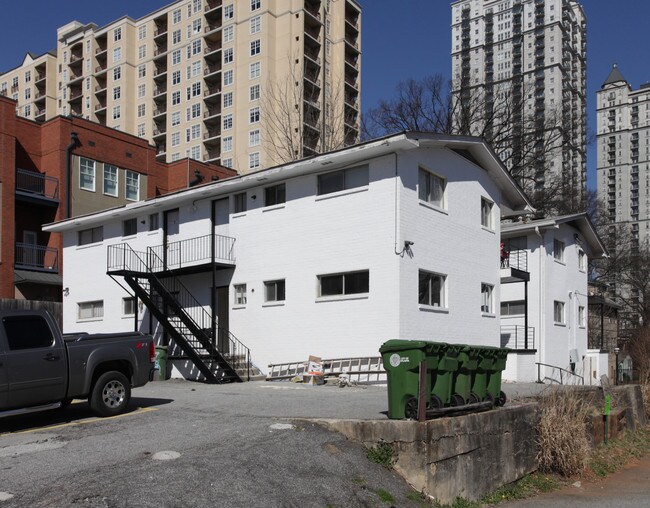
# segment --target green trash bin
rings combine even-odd
[[[491,400],[495,400],[488,397],[488,382],[490,377],[494,372],[498,353],[501,348],[488,346],[475,347],[478,353],[478,361],[474,378],[472,385],[472,393],[470,396],[473,402]]]
[[[493,364],[493,368],[488,377],[487,390],[487,397],[494,401],[496,406],[503,406],[506,402],[506,395],[501,389],[502,373],[505,368],[508,354],[511,350],[508,348],[496,348],[495,359]]]
[[[452,393],[452,381],[453,375],[458,367],[457,352],[455,347],[446,343],[433,342],[428,344],[427,349],[427,358],[429,370],[431,391],[429,407],[433,409],[437,409],[449,406]]]
[[[167,379],[167,370],[168,348],[167,346],[155,346],[155,368],[158,372],[154,378],[155,381],[163,381]]]
[[[450,403],[453,406],[459,406],[467,404],[471,402],[477,402],[476,395],[472,393],[472,385],[476,372],[478,361],[478,350],[472,346],[464,345],[459,345],[458,356],[458,367],[453,377],[453,382],[452,393]]]
[[[426,351],[429,343],[423,341],[389,340],[382,345],[379,349],[387,375],[388,407],[388,416],[392,419],[417,418],[418,408],[419,364],[428,357]],[[427,375],[426,400],[427,406],[430,401],[429,375]]]

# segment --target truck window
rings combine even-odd
[[[10,350],[18,350],[51,347],[53,343],[53,335],[45,319],[39,316],[15,316],[11,317],[3,317],[2,322],[8,345]]]

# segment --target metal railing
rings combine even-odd
[[[500,331],[501,343],[501,347],[506,347],[520,350],[535,349],[535,328],[531,327],[528,327],[527,334],[524,326],[520,325],[502,325]]]
[[[541,366],[548,367],[559,372],[559,383],[563,385],[565,376],[567,380],[572,378],[576,378],[580,380],[582,385],[584,385],[584,377],[574,373],[566,369],[559,367],[543,363],[536,362],[538,370],[538,377],[537,382],[541,383],[545,382],[541,379]],[[544,380],[554,381],[557,382],[557,379],[551,378],[545,376]]]
[[[222,356],[234,370],[245,370],[247,378],[250,379],[250,350],[228,330],[215,326],[216,334],[212,334],[213,324],[213,316],[193,295],[181,282],[178,278],[173,276],[157,277],[151,267],[156,266],[163,266],[163,261],[156,253],[153,248],[149,247],[146,253],[134,251],[127,243],[108,246],[107,265],[107,271],[128,271],[146,275],[149,280],[149,287],[154,286],[163,301],[174,301],[176,309],[166,309],[168,318],[178,318],[173,324],[194,349],[203,349],[209,352],[209,345]]]
[[[21,267],[58,272],[58,249],[51,247],[21,243],[16,243],[15,248],[15,255],[14,266]]]
[[[59,192],[58,179],[54,177],[45,175],[37,172],[16,168],[16,190],[42,196],[49,199],[58,200],[59,196]]]
[[[212,235],[203,236],[169,243],[166,245],[160,245],[147,248],[153,253],[153,257],[149,256],[151,271],[162,271],[168,269],[177,269],[197,264],[203,262],[210,262],[212,259]],[[219,235],[215,235],[214,242],[215,261],[231,264],[235,264],[234,250],[235,238]]]
[[[508,256],[501,259],[501,268],[512,268],[523,271],[528,271],[527,264],[527,258],[528,252],[525,250],[513,250],[508,253]]]

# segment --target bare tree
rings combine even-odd
[[[543,113],[536,110],[530,100],[534,92],[534,83],[524,83],[515,88],[509,84],[496,85],[490,89],[482,87],[457,87],[462,91],[454,94],[452,83],[439,74],[425,77],[420,80],[409,79],[398,84],[394,98],[380,101],[377,107],[370,109],[364,116],[362,124],[362,136],[367,139],[400,131],[413,130],[482,137],[490,144],[514,177],[531,198],[536,207],[546,213],[570,213],[584,210],[586,205],[585,196],[575,192],[577,175],[564,174],[560,167],[552,168],[553,160],[561,160],[562,146],[566,139],[566,131],[563,127],[562,109],[559,105],[553,108],[545,107]]]
[[[307,68],[304,73],[298,64],[292,63],[298,60],[289,58],[289,73],[284,76],[269,80],[265,83],[261,99],[261,114],[263,129],[263,141],[274,162],[278,164],[289,162],[311,155],[338,149],[346,145],[343,88],[336,79],[326,82],[318,75],[310,73]],[[355,123],[357,119],[347,119]]]

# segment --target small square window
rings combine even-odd
[[[126,297],[122,299],[122,308],[124,316],[131,316],[135,315],[136,307],[136,297]]]
[[[493,211],[494,203],[491,201],[481,197],[481,225],[486,228],[492,230],[494,229]]]
[[[420,168],[419,171],[419,178],[418,191],[419,199],[442,209],[446,207],[445,198],[446,180],[430,172]]]
[[[555,324],[565,324],[565,306],[564,302],[554,301],[554,320]]]
[[[246,284],[234,284],[234,291],[235,297],[234,299],[235,305],[246,305],[247,301],[247,288]]]
[[[125,220],[123,222],[123,235],[121,236],[132,236],[137,234],[137,221],[136,217],[131,219]]]
[[[247,211],[247,196],[245,192],[243,193],[236,194],[233,196],[234,206],[234,213],[241,213]]]
[[[285,184],[280,184],[265,188],[265,206],[270,206],[285,203],[286,199],[286,188]]]

